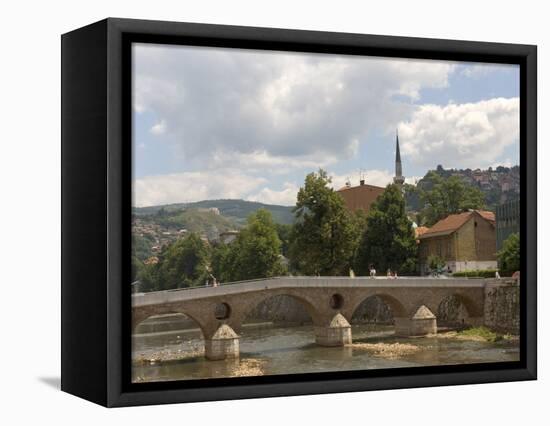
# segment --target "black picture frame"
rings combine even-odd
[[[62,390],[105,406],[122,406],[371,390],[527,380],[536,379],[537,208],[537,46],[524,45],[338,33],[110,18],[62,35],[62,46]],[[521,262],[520,362],[475,364],[341,372],[148,383],[130,383],[130,286],[123,283],[129,283],[130,269],[131,184],[131,109],[130,46],[132,42],[141,42],[308,52],[516,64],[520,66]]]

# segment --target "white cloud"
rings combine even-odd
[[[423,176],[413,176],[409,177],[405,177],[405,183],[416,186],[416,185],[419,180],[423,178]]]
[[[405,176],[408,164],[417,166],[413,171],[417,174],[440,163],[450,167],[493,165],[503,156],[503,150],[518,139],[518,99],[497,99],[471,104],[439,106],[435,105],[414,105],[424,88],[441,89],[447,87],[449,75],[455,71],[471,77],[493,70],[484,66],[456,64],[451,62],[373,58],[338,55],[300,54],[262,51],[157,45],[134,45],[134,110],[138,121],[143,114],[155,124],[148,128],[163,149],[182,173],[138,178],[135,184],[135,204],[142,205],[220,198],[242,198],[270,203],[293,205],[303,175],[319,168],[341,170],[360,166],[367,150],[370,157],[380,156],[379,169],[365,171],[366,183],[383,187],[393,180],[393,170],[383,170],[393,164],[384,157],[389,149],[370,144],[370,135],[392,134],[399,122]],[[347,177],[358,180],[356,171],[347,175],[334,175],[334,188],[342,188]],[[142,163],[157,161],[155,156],[145,158],[151,151],[135,150]],[[163,166],[156,165],[152,169],[162,172]]]
[[[384,187],[393,182],[393,173],[387,170],[380,170],[374,169],[364,171],[362,174],[366,184],[377,186]],[[347,180],[349,180],[353,186],[359,185],[359,175],[357,171],[353,171],[348,174],[340,175],[332,173],[328,173],[332,180],[331,185],[335,190],[337,190],[345,186]]]
[[[164,139],[181,158],[203,168],[214,157],[228,152],[245,155],[263,153],[270,159],[279,157],[290,166],[289,158],[298,158],[297,167],[301,161],[316,161],[320,159],[343,160],[355,158],[369,131],[376,127],[385,129],[394,128],[397,122],[415,109],[410,101],[418,98],[421,88],[445,88],[454,65],[450,62],[356,57],[339,55],[301,54],[246,50],[148,45],[136,45],[134,49],[135,91],[134,110],[138,112],[150,111],[163,125]]]
[[[166,131],[166,122],[165,120],[161,120],[161,121],[157,123],[151,127],[150,132],[155,135],[161,135],[165,133]]]
[[[207,167],[216,169],[226,167],[229,165],[234,168],[246,169],[248,173],[261,173],[286,174],[294,170],[301,170],[303,169],[316,170],[320,167],[325,167],[332,164],[337,160],[333,157],[320,155],[316,156],[274,156],[264,150],[247,153],[231,152],[220,150],[211,154]]]
[[[445,106],[431,105],[420,106],[412,115],[410,121],[399,123],[399,132],[402,150],[402,155],[415,164],[434,168],[434,160],[446,167],[485,167],[494,163],[503,153],[505,148],[519,141],[519,98],[496,98],[475,103],[457,104],[450,104]]]
[[[248,197],[247,196],[247,200],[261,202],[267,204],[285,205],[290,206],[295,205],[298,191],[299,187],[293,183],[287,181],[284,185],[284,189],[278,191],[265,187],[263,188],[257,193]]]
[[[221,169],[218,173],[204,172],[187,172],[146,177],[135,179],[133,187],[134,193],[133,205],[140,207],[145,206],[184,202],[198,201],[208,199],[238,199],[243,198],[250,192],[256,189],[267,181],[261,177],[255,177],[246,175],[237,170],[229,169]]]

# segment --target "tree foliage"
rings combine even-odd
[[[281,242],[281,251],[284,257],[288,257],[289,248],[290,242],[290,238],[292,230],[292,225],[287,224],[275,223],[277,234]]]
[[[409,273],[414,271],[416,262],[416,242],[412,224],[406,215],[404,199],[398,187],[394,185],[388,185],[385,190],[372,205],[367,218],[367,225],[361,237],[354,264],[354,270],[361,275],[368,275],[369,265],[374,264],[375,269],[384,271],[388,269],[402,273]]]
[[[520,270],[520,238],[518,233],[512,233],[503,243],[502,249],[497,253],[497,257],[499,264],[500,269],[505,272],[514,272]]]
[[[141,261],[142,261],[148,258],[152,255],[151,247],[154,241],[154,238],[147,234],[143,236],[139,235],[132,235],[132,255]]]
[[[187,236],[166,247],[159,256],[159,261],[157,268],[158,289],[162,290],[203,285],[208,277],[209,261],[209,249],[207,243],[202,240],[199,235],[192,233]]]
[[[264,209],[260,209],[248,217],[247,226],[240,232],[235,241],[229,244],[220,244],[214,251],[212,258],[212,265],[214,274],[219,281],[223,282],[262,278],[284,275],[286,271],[281,261],[281,241],[278,236],[277,229],[274,223],[270,212]]]
[[[137,278],[139,282],[138,291],[141,292],[147,292],[161,290],[158,279],[158,264],[143,264],[138,273]]]
[[[478,188],[468,185],[459,176],[451,176],[447,178],[442,177],[434,171],[428,173],[427,177],[432,183],[431,188],[426,190],[421,190],[420,197],[425,206],[422,212],[423,224],[430,226],[449,215],[458,213],[472,209],[480,209],[484,207],[484,195]]]
[[[321,169],[316,173],[311,173],[306,176],[304,186],[300,188],[297,197],[297,203],[294,210],[295,218],[295,223],[292,230],[290,249],[291,267],[300,273],[308,275],[348,275],[351,261],[354,251],[354,223],[351,215],[345,207],[343,198],[328,186],[331,181],[326,172]]]
[[[430,270],[430,271],[434,271],[436,272],[440,271],[444,267],[446,263],[443,258],[437,255],[433,254],[429,256],[428,255],[427,262],[428,266]]]

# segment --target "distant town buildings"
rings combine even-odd
[[[434,172],[445,178],[452,176],[460,177],[466,184],[474,186],[480,189],[484,193],[486,200],[487,206],[495,210],[498,205],[513,201],[518,200],[520,193],[520,170],[519,166],[508,167],[500,166],[494,168],[490,167],[485,170],[479,169],[445,169],[439,164]],[[419,185],[422,186],[422,180]]]
[[[421,273],[425,274],[429,272],[428,260],[430,256],[437,256],[445,262],[446,268],[453,272],[459,272],[469,270],[496,269],[497,265],[496,254],[496,236],[495,215],[490,211],[474,210],[448,216],[427,229],[417,228],[417,237],[419,241],[419,260]]]
[[[512,233],[519,233],[520,217],[520,204],[519,199],[517,200],[508,202],[497,206],[496,211],[496,250],[501,250],[503,243]]]
[[[179,229],[166,227],[159,224],[136,217],[134,217],[132,223],[132,235],[144,238],[151,249],[153,255],[159,254],[165,246],[173,243],[179,239],[183,238],[189,234],[188,230],[184,228]],[[205,235],[201,235],[202,239],[207,242],[208,240]]]

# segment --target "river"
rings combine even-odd
[[[328,348],[314,344],[313,326],[307,325],[288,327],[278,327],[271,323],[247,324],[241,329],[240,349],[241,355],[239,360],[212,361],[204,359],[202,334],[187,321],[178,316],[165,316],[149,319],[138,326],[133,337],[133,381],[141,382],[266,375],[372,369],[472,363],[483,363],[519,360],[519,343],[517,339],[506,339],[495,342],[465,340],[443,334],[436,337],[398,338],[393,335],[393,326],[383,325],[352,325],[353,344],[349,346]]]

